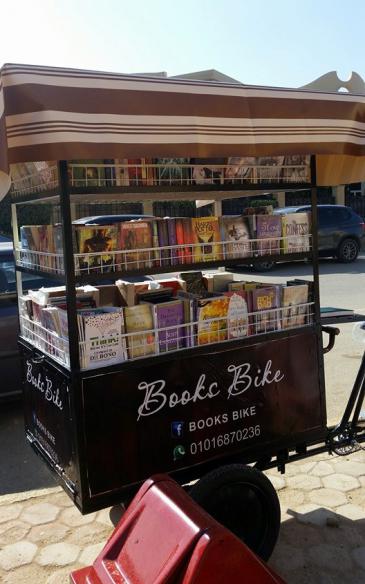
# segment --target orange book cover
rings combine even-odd
[[[183,246],[185,242],[184,235],[184,229],[183,218],[176,218],[175,223],[176,237],[176,241],[178,246]],[[186,248],[182,247],[177,249],[178,263],[182,264],[186,262],[185,253],[185,249]]]
[[[188,244],[193,244],[192,220],[189,216],[183,219],[184,241],[184,243],[187,244],[185,248],[185,263],[193,263],[193,247]]]

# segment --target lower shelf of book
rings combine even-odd
[[[256,311],[250,313],[240,312],[239,307],[229,315],[226,308],[222,306],[221,316],[217,316],[217,305],[212,311],[212,303],[207,304],[205,316],[199,320],[182,324],[158,328],[151,328],[140,332],[121,334],[116,330],[121,330],[121,326],[114,328],[113,333],[103,337],[93,334],[85,341],[85,324],[79,324],[80,341],[79,339],[80,370],[93,369],[165,354],[184,352],[193,348],[211,345],[219,346],[249,337],[259,338],[270,333],[275,333],[312,325],[314,321],[314,303],[308,302],[290,307]],[[48,328],[24,315],[20,315],[20,334],[23,339],[64,367],[69,368],[70,364],[68,339],[62,337]],[[110,315],[114,322],[123,314],[123,308],[115,309]],[[222,297],[221,304],[230,302],[227,297]],[[128,319],[128,307],[124,311]],[[213,318],[208,314],[211,310]],[[93,319],[98,320],[97,314]]]
[[[43,357],[26,342],[21,341],[24,377],[24,398],[27,436],[33,447],[54,471],[62,485],[83,512],[93,511],[121,501],[125,492],[135,489],[146,477],[159,472],[168,472],[181,482],[193,480],[212,468],[230,462],[253,462],[276,455],[284,449],[296,449],[298,445],[312,444],[324,438],[326,426],[326,417],[321,355],[317,327],[308,326],[267,334],[264,343],[259,335],[217,345],[213,344],[147,359],[128,362],[101,370],[83,372],[75,376],[61,367],[47,356]]]

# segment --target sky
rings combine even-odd
[[[20,0],[1,0],[0,63],[22,63],[92,69],[124,73],[166,71],[168,75],[211,69],[216,69],[244,83],[258,85],[297,87],[306,84],[328,71],[337,70],[341,79],[345,81],[354,70],[365,79],[365,0],[250,0],[186,0],[178,2],[161,0]]]

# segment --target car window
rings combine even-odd
[[[351,219],[352,218],[352,214],[350,210],[346,208],[338,208],[334,211],[336,211],[336,216],[338,221],[341,222],[347,221]]]
[[[321,226],[338,226],[351,219],[352,215],[350,210],[346,208],[340,207],[319,207],[318,212],[319,222]]]
[[[0,295],[3,293],[16,292],[16,281],[14,261],[12,255],[0,256]],[[37,289],[43,286],[48,286],[52,285],[52,282],[42,277],[25,273],[23,275],[23,290],[33,289]]]

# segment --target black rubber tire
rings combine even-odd
[[[346,238],[341,241],[338,247],[337,254],[336,253],[338,260],[342,263],[350,263],[356,260],[358,256],[360,248],[359,243],[355,239],[351,238]]]
[[[257,469],[240,464],[233,464],[220,467],[202,477],[190,490],[190,496],[206,511],[219,522],[231,531],[262,559],[268,560],[275,546],[280,531],[280,506],[277,494],[272,484],[264,474]]]

